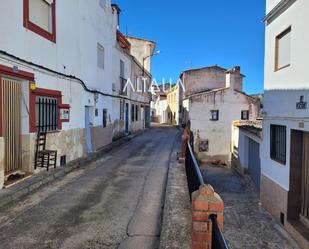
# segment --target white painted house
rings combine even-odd
[[[168,107],[167,94],[161,88],[160,91],[157,92],[153,94],[153,99],[151,104],[152,106],[152,116],[153,122],[158,123],[164,124],[168,123]]]
[[[232,167],[237,170],[240,174],[249,176],[258,191],[260,188],[261,174],[261,167],[260,150],[262,139],[262,122],[261,118],[256,120],[236,120],[233,122],[232,135]]]
[[[48,132],[47,137],[47,149],[57,150],[58,154],[57,166],[83,156],[108,144],[119,137],[142,128],[146,126],[141,124],[133,130],[129,116],[132,104],[140,120],[146,121],[149,112],[150,98],[144,94],[130,95],[124,95],[120,93],[124,79],[131,78],[133,64],[137,64],[131,54],[131,44],[119,31],[119,7],[110,3],[110,0],[68,0],[64,1],[52,0],[5,0],[0,2],[0,156],[0,189],[6,177],[17,172],[34,173],[34,162],[36,134],[39,130]],[[149,82],[151,77],[148,67],[147,76]],[[127,107],[126,112],[123,106]]]
[[[263,206],[277,219],[283,224],[303,248],[309,248],[309,170],[309,112],[307,103],[309,99],[309,76],[308,72],[309,60],[309,52],[308,48],[309,40],[309,0],[266,0],[267,11],[265,19],[266,30],[265,53],[265,85],[263,139],[261,151],[262,168],[261,187],[261,198]]]
[[[185,86],[185,91],[183,105],[185,111],[183,116],[191,121],[191,129],[194,134],[194,143],[195,151],[199,160],[207,162],[213,162],[228,165],[231,163],[231,156],[232,122],[235,120],[245,119],[243,120],[256,119],[259,113],[259,101],[256,99],[242,92],[242,80],[244,76],[240,72],[240,67],[235,67],[229,70],[216,66],[208,67],[184,71],[180,77]]]

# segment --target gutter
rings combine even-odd
[[[149,103],[131,99],[126,97],[119,96],[106,93],[96,90],[91,89],[87,87],[87,86],[83,80],[73,75],[68,75],[40,65],[34,63],[18,57],[7,52],[2,50],[0,50],[0,54],[4,55],[5,56],[10,57],[15,60],[19,61],[44,70],[49,72],[60,76],[78,81],[81,84],[85,91],[95,94],[100,94],[100,95],[113,98],[126,100],[143,104],[149,104],[150,102]]]

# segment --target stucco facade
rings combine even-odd
[[[230,88],[224,88],[193,95],[189,97],[189,118],[191,122],[191,129],[194,134],[194,140],[195,150],[199,159],[206,162],[213,161],[219,162],[230,166],[231,158],[232,121],[241,119],[241,112],[245,110],[249,111],[251,117],[256,118],[258,114],[258,104],[257,100],[240,92],[234,90]],[[211,120],[211,111],[218,110],[218,120]]]
[[[158,94],[153,95],[152,108],[152,116],[153,122],[158,123],[164,124],[168,122],[168,112],[167,108],[168,106],[167,97],[165,93],[161,92],[157,93]]]
[[[262,168],[261,198],[263,206],[273,214],[287,229],[297,241],[302,248],[309,248],[309,242],[303,234],[309,231],[307,224],[308,217],[304,217],[301,211],[305,202],[301,199],[304,189],[308,185],[302,177],[306,163],[305,151],[306,135],[309,130],[309,124],[307,104],[309,97],[309,79],[307,71],[309,56],[307,45],[309,41],[309,35],[307,31],[309,23],[308,10],[309,12],[309,2],[305,0],[276,1],[272,0],[267,0],[267,15],[265,19],[266,28],[265,45],[265,81],[264,85],[265,89],[264,108],[263,141],[261,150]],[[284,131],[284,143],[282,140],[282,145],[285,150],[283,155],[285,160],[282,162],[276,161],[270,150],[271,146],[273,140],[271,136],[271,127],[280,126]],[[278,70],[275,65],[278,46],[278,38],[285,30],[289,30],[288,43],[289,64],[285,67]],[[278,196],[282,197],[279,202]]]
[[[136,60],[131,52],[131,45],[119,31],[118,17],[120,13],[120,9],[108,0],[104,2],[75,0],[63,1],[53,1],[51,7],[56,14],[52,16],[52,33],[46,32],[40,27],[32,24],[26,14],[29,1],[13,1],[2,2],[0,10],[1,17],[0,28],[0,35],[5,38],[0,40],[0,89],[12,80],[21,87],[20,99],[21,105],[20,111],[21,135],[20,149],[21,163],[18,167],[18,171],[34,172],[34,158],[37,127],[39,117],[37,103],[39,97],[50,98],[57,101],[56,128],[47,134],[47,149],[58,151],[57,166],[62,162],[67,162],[83,156],[108,144],[122,136],[146,128],[145,120],[149,120],[150,110],[150,97],[146,92],[138,93],[129,92],[125,95],[121,92],[123,81],[129,79],[138,71],[140,77],[142,69],[142,64],[136,64]],[[5,114],[0,105],[0,189],[3,184],[4,178],[15,172],[10,172],[6,169],[4,144],[5,124],[3,118]],[[131,122],[131,104],[138,106],[138,113],[139,121]],[[149,62],[146,72],[147,82],[151,79]],[[136,50],[141,44],[142,49],[149,48],[147,43],[134,45]],[[0,91],[0,103],[2,103],[2,91]],[[128,106],[128,113],[124,110]],[[124,67],[120,66],[122,60]]]
[[[177,125],[181,125],[182,123],[181,117],[182,118],[181,112],[183,104],[182,105],[183,95],[183,90],[181,84],[177,84],[174,86],[168,91],[167,96],[167,107],[166,111],[167,115],[167,122],[168,124]]]

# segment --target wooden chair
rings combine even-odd
[[[55,168],[56,168],[57,158],[57,150],[46,150],[46,139],[47,133],[45,132],[38,132],[37,135],[36,145],[35,160],[35,170],[37,167],[46,168],[48,172],[50,166],[52,166]]]

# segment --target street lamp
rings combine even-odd
[[[158,55],[162,52],[159,50],[157,50],[157,51],[150,55],[143,58],[143,77],[145,74],[145,60],[156,55]]]

